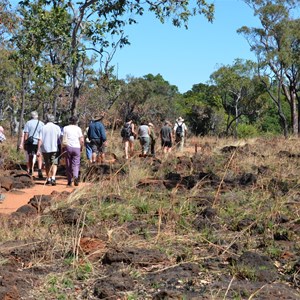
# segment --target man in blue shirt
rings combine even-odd
[[[27,145],[26,148],[29,158],[28,163],[27,170],[30,175],[32,175],[33,171],[34,164],[36,157],[37,151],[38,145],[37,147],[38,141],[39,133],[42,128],[44,125],[44,123],[38,120],[38,114],[36,111],[32,111],[34,112],[31,112],[31,120],[30,120],[25,124],[24,129],[24,134],[23,145],[20,146],[25,147],[24,143],[29,137],[33,137],[33,144]],[[42,158],[40,155],[38,158],[37,156],[38,166],[38,176],[41,180],[43,178],[42,169]]]
[[[92,149],[92,163],[96,163],[98,156],[101,163],[102,162],[104,158],[105,148],[107,143],[106,138],[106,132],[103,123],[99,120],[102,120],[103,116],[102,117],[98,117],[94,118],[92,122],[90,123],[87,135],[88,135],[88,139],[90,140],[90,145]]]

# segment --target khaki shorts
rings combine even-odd
[[[43,153],[43,156],[45,163],[46,168],[50,168],[52,164],[53,165],[58,165],[58,152],[52,152],[48,153]]]

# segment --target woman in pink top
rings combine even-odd
[[[69,120],[70,125],[63,127],[63,134],[62,145],[63,149],[66,153],[66,164],[68,184],[70,187],[72,184],[72,180],[74,180],[74,185],[77,186],[79,185],[79,175],[80,163],[81,151],[84,143],[84,139],[81,128],[77,124],[79,119],[75,116],[72,116]]]

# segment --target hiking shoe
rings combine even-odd
[[[43,179],[43,175],[42,170],[38,170],[38,177],[39,179]]]
[[[46,185],[51,185],[52,183],[51,179],[49,179],[46,181]]]
[[[68,181],[67,186],[72,186],[72,181]]]
[[[74,185],[77,186],[79,185],[79,180],[76,176],[74,179]]]
[[[32,174],[32,170],[29,170],[28,173],[31,177],[33,173]]]
[[[56,180],[54,179],[51,180],[51,185],[54,186],[56,186]]]

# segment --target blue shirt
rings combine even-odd
[[[100,140],[103,142],[107,141],[106,140],[106,134],[104,126],[101,122],[97,121],[93,121],[89,126],[88,132],[88,136],[89,140],[96,139]]]

